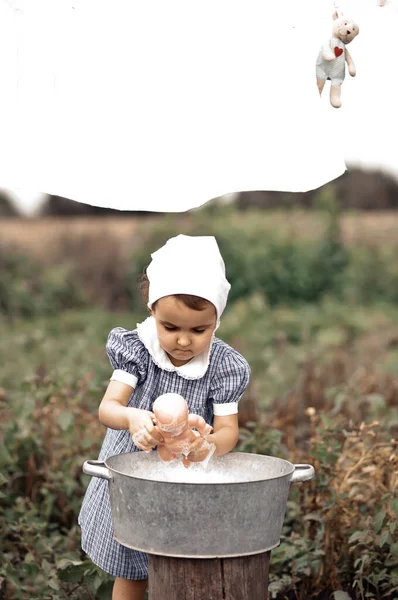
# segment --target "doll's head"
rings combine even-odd
[[[209,349],[216,329],[219,325],[221,315],[226,305],[230,285],[225,276],[225,266],[215,238],[210,236],[190,236],[180,235],[170,239],[162,248],[152,254],[152,260],[141,283],[141,290],[147,294],[146,301],[149,309],[156,322],[159,343],[175,366],[182,366],[193,358]]]
[[[167,393],[158,397],[153,404],[153,411],[155,415],[158,428],[163,432],[172,434],[179,435],[188,424],[188,417],[189,413],[187,403],[183,397],[174,393]]]
[[[333,26],[332,33],[333,37],[337,38],[346,45],[350,43],[359,33],[359,27],[355,22],[344,17],[339,18],[339,16],[336,10],[333,15]]]

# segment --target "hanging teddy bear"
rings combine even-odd
[[[346,47],[359,33],[359,26],[353,21],[339,16],[337,9],[333,15],[333,24],[332,35],[328,42],[320,50],[316,63],[316,73],[318,90],[321,96],[326,80],[331,80],[330,95],[330,101],[332,106],[336,108],[340,108],[342,104],[340,97],[341,93],[341,86],[345,77],[345,62],[347,62],[349,74],[353,77],[357,74],[354,63]]]

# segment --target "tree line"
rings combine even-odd
[[[349,168],[342,176],[319,189],[301,193],[264,191],[243,192],[238,194],[234,202],[238,210],[287,208],[298,207],[305,209],[311,209],[315,207],[320,191],[324,188],[329,188],[342,210],[381,211],[386,210],[394,210],[398,208],[398,180],[387,173],[380,170],[365,170],[358,168]],[[147,211],[120,211],[109,208],[104,208],[78,202],[57,195],[48,195],[38,210],[36,216],[40,217],[57,216],[123,216],[127,215],[141,217],[149,217],[155,213]],[[18,217],[22,216],[18,208],[5,191],[0,192],[0,217]]]

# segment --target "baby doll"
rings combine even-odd
[[[189,414],[188,406],[184,398],[177,394],[171,393],[167,393],[158,397],[153,404],[153,411],[156,420],[156,424],[162,435],[164,441],[163,445],[158,446],[158,456],[164,462],[169,462],[177,459],[181,457],[185,466],[190,466],[184,459],[189,453],[191,443],[200,435],[205,437],[212,432],[212,427],[206,423],[204,419],[198,415],[193,414]],[[210,451],[205,460],[201,464],[207,464],[215,450],[215,445],[207,442],[205,438],[202,443],[208,445]],[[198,431],[192,431],[193,427]]]
[[[321,96],[326,80],[331,80],[330,97],[330,102],[333,107],[338,108],[342,105],[340,98],[341,92],[341,86],[345,77],[345,62],[347,62],[349,74],[353,77],[357,74],[354,63],[346,47],[359,33],[358,25],[353,21],[345,19],[344,17],[340,18],[336,10],[333,15],[333,23],[332,36],[327,43],[321,49],[316,62],[316,72],[318,89]]]

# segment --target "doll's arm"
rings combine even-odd
[[[322,58],[327,61],[332,61],[336,58],[330,47],[330,42],[329,42],[323,46],[321,52]]]
[[[199,433],[203,436],[208,435],[212,431],[212,427],[206,423],[204,419],[198,415],[190,413],[188,417],[188,423],[189,427],[194,428],[196,428]]]
[[[356,70],[355,65],[350,54],[346,48],[345,55],[349,73],[353,78],[356,74]]]

